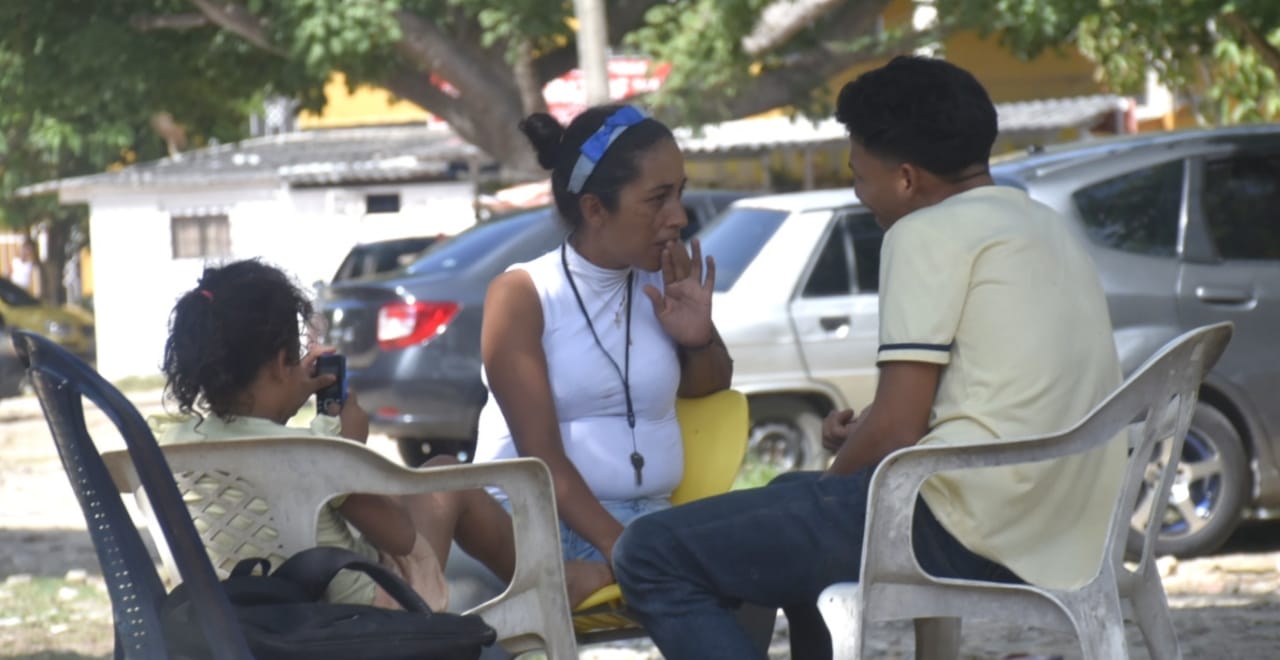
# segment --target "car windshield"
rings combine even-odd
[[[539,209],[488,221],[478,225],[434,246],[408,267],[405,272],[415,275],[456,271],[475,262],[532,225],[547,220],[548,209]]]
[[[703,254],[714,256],[716,268],[715,291],[728,291],[765,244],[774,234],[788,215],[786,211],[745,207],[732,207],[714,221],[699,234]]]
[[[6,304],[10,306],[18,307],[39,306],[39,301],[32,296],[25,290],[7,279],[0,279],[0,299]]]
[[[410,263],[429,247],[437,241],[437,237],[415,237],[358,245],[353,247],[333,278],[334,282],[363,278],[400,268]]]

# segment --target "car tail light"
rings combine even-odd
[[[377,322],[377,340],[380,350],[394,350],[424,343],[444,331],[459,309],[459,305],[454,302],[429,302],[419,301],[409,302],[397,301],[385,305],[379,310]]]

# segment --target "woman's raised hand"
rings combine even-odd
[[[666,332],[679,345],[686,348],[702,348],[713,340],[713,328],[711,316],[711,305],[715,276],[715,260],[709,256],[705,259],[705,276],[700,243],[696,238],[692,242],[692,258],[686,251],[681,243],[675,240],[669,241],[663,250],[662,267],[665,291],[660,291],[652,285],[646,285],[644,291],[654,305],[655,313]]]

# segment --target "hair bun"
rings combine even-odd
[[[526,136],[535,150],[539,164],[545,169],[550,170],[554,168],[557,162],[565,129],[555,118],[546,113],[534,113],[525,118],[519,123],[518,127]]]

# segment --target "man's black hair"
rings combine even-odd
[[[843,87],[837,99],[836,118],[845,126],[853,140],[877,157],[912,164],[941,177],[951,177],[976,164],[987,165],[997,133],[996,110],[986,91],[973,75],[961,68],[942,60],[911,56],[898,56],[882,67],[865,73]]]

